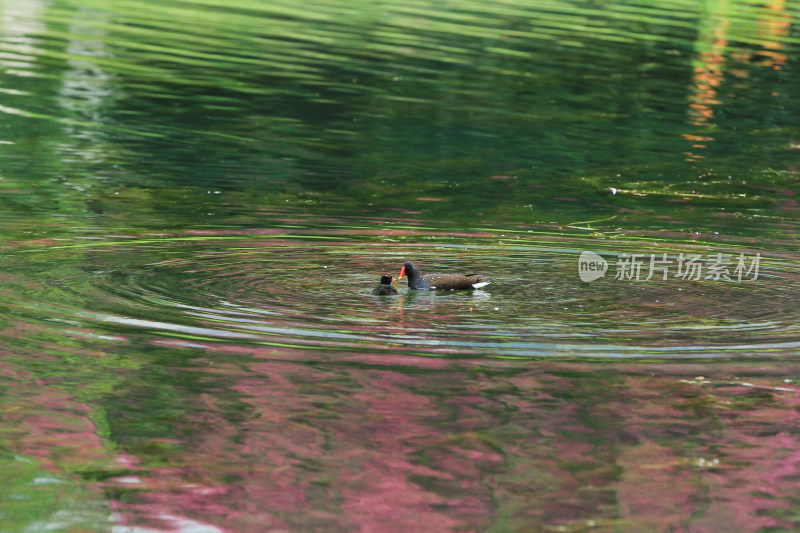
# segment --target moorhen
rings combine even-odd
[[[377,295],[392,295],[397,294],[397,290],[391,286],[393,280],[392,276],[388,275],[383,275],[380,280],[380,284],[375,288],[373,289],[372,294]]]
[[[402,266],[399,279],[408,276],[408,285],[410,289],[419,290],[468,290],[480,288],[489,284],[492,281],[477,274],[461,275],[463,274],[433,274],[421,275],[413,263],[407,260]]]

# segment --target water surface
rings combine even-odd
[[[0,433],[0,528],[4,531],[587,531],[791,531],[797,529],[798,279],[798,116],[796,2],[686,2],[414,3],[270,2],[33,1],[0,3]],[[384,272],[397,276],[404,260],[414,260],[424,272],[481,272],[494,281],[475,292],[419,293],[401,286],[397,297],[375,297],[370,292]],[[605,276],[589,283],[579,277],[579,256],[592,250],[609,264]],[[702,276],[679,276],[678,262],[696,255]],[[737,277],[736,260],[757,258],[758,269]],[[641,276],[625,275],[624,264],[635,255],[643,261]],[[651,258],[669,263],[667,277],[648,269]],[[726,277],[712,270],[728,258]]]

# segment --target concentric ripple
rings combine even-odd
[[[601,242],[567,236],[513,236],[512,240],[487,233],[461,236],[407,232],[386,238],[342,228],[337,232],[326,231],[252,235],[245,230],[207,238],[180,236],[107,237],[89,242],[76,240],[17,255],[43,260],[44,286],[32,290],[19,283],[16,290],[35,295],[22,300],[16,311],[53,327],[68,324],[71,332],[97,339],[136,339],[155,344],[259,354],[267,350],[320,350],[332,353],[388,353],[442,357],[701,357],[779,355],[800,347],[796,304],[797,258],[785,253],[765,254],[758,279],[741,281],[675,279],[640,281],[614,279],[612,274],[588,284],[578,277],[578,259],[581,249],[597,249],[611,265],[624,253],[652,253],[654,247],[637,247],[636,243]],[[485,290],[446,293],[409,291],[402,280],[398,296],[376,297],[370,293],[382,273],[398,274],[400,263],[411,258],[424,271],[482,272],[494,280]],[[45,272],[44,265],[64,254],[80,255],[81,271]],[[687,244],[657,251],[673,257],[682,251],[739,254],[739,250]],[[87,282],[86,264],[94,268]]]

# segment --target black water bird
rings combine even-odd
[[[380,284],[375,288],[373,289],[372,294],[377,295],[392,295],[397,294],[397,291],[391,284],[393,280],[393,277],[389,275],[383,275],[380,280]]]
[[[422,275],[411,261],[406,261],[401,268],[399,279],[407,276],[409,289],[418,290],[466,290],[477,289],[488,285],[492,280],[478,274],[430,274]]]

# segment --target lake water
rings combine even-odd
[[[798,79],[800,3],[793,1],[612,1],[486,2],[198,1],[0,0],[0,510],[0,530],[137,533],[295,532],[606,531],[776,532],[800,529],[800,205],[800,85]],[[397,275],[407,259],[425,272],[477,272],[493,278],[490,286],[471,292],[415,292],[401,279],[397,296],[372,296],[381,274]]]

